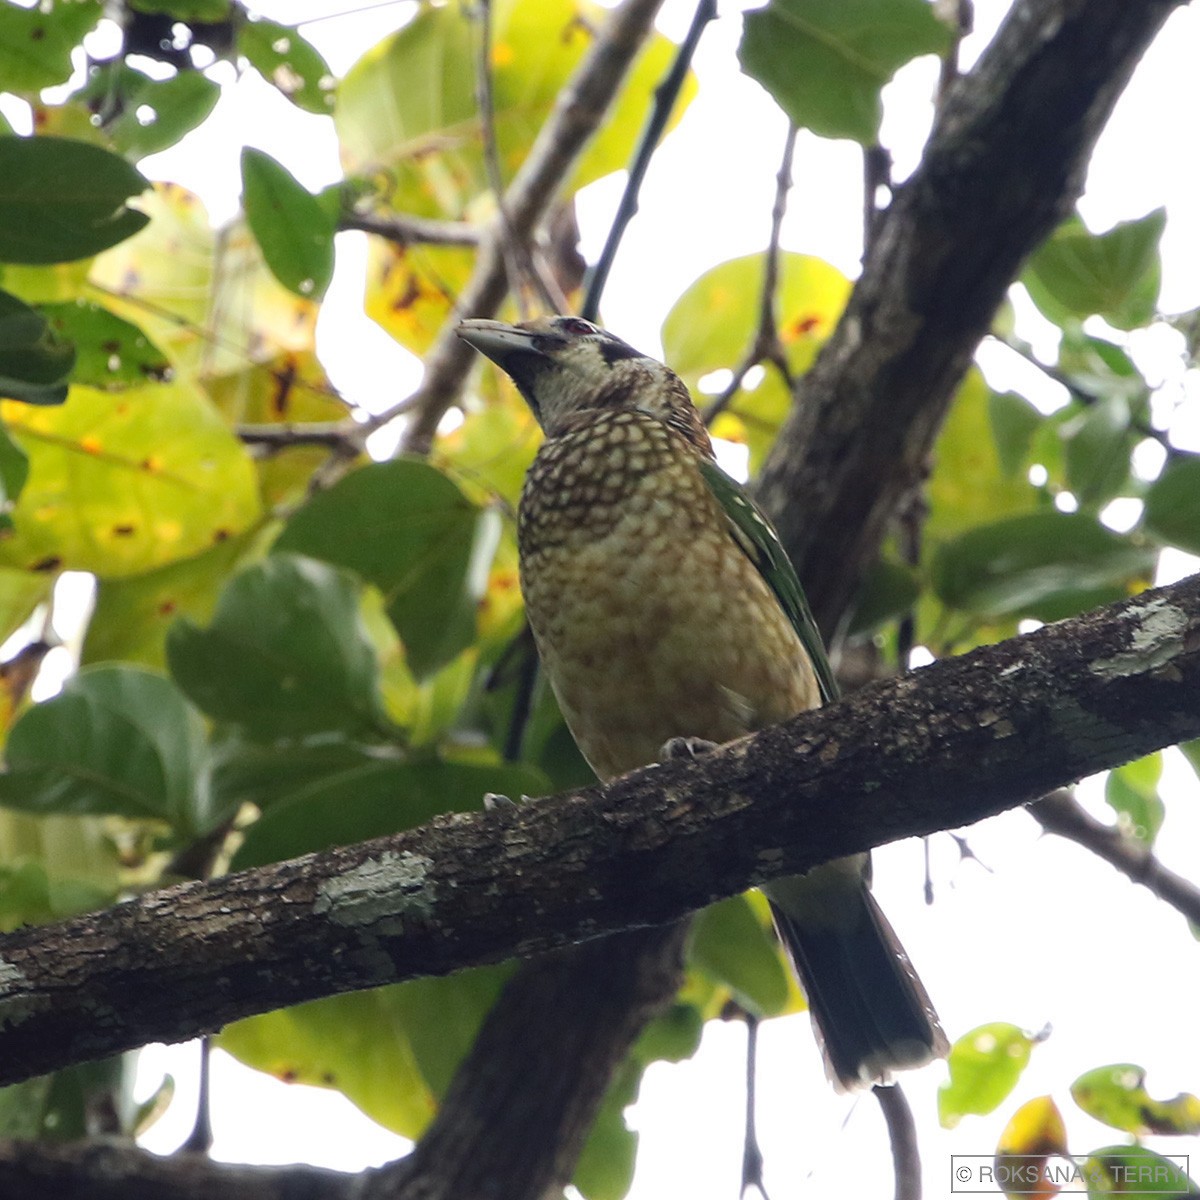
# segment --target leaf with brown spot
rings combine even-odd
[[[29,457],[29,478],[13,511],[14,535],[0,547],[0,563],[25,566],[34,563],[92,572],[101,578],[127,577],[193,556],[211,544],[214,530],[243,531],[261,515],[257,484],[249,456],[202,393],[180,380],[128,389],[117,407],[104,392],[74,387],[66,404],[53,409],[6,403],[0,410],[14,440]],[[150,472],[142,465],[153,457],[160,469]],[[134,532],[114,534],[116,528],[129,526]]]

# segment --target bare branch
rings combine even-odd
[[[423,1200],[542,1200],[555,1195],[569,1182],[586,1136],[616,1071],[647,1021],[670,1002],[682,982],[685,921],[672,926],[639,930],[597,939],[524,965],[508,984],[455,1077],[432,1125],[410,1157],[380,1170],[357,1200],[389,1200],[397,1196],[419,1196]]]
[[[527,244],[582,150],[603,119],[651,25],[662,0],[627,0],[609,16],[568,86],[560,92],[554,108],[503,199],[512,238]],[[417,391],[371,421],[371,428],[379,428],[404,411],[413,415],[405,435],[404,449],[423,454],[431,444],[439,421],[459,393],[473,360],[473,351],[453,332],[454,322],[448,320],[425,358],[425,376]],[[495,224],[483,233],[473,274],[457,300],[458,316],[486,318],[495,314],[506,293],[507,280],[500,242],[504,232]]]
[[[1200,734],[1200,576],[901,677],[716,750],[702,759],[647,768],[601,786],[482,814],[444,816],[417,830],[204,883],[183,884],[53,926],[22,928],[0,937],[0,1084],[155,1040],[180,1041],[250,1014],[325,995],[541,952],[625,928],[666,924],[724,895],[889,841],[962,825],[1044,795],[1067,782]]]
[[[239,439],[248,445],[265,447],[272,451],[302,446],[319,446],[349,452],[357,452],[361,447],[361,426],[354,421],[340,422],[317,422],[302,424],[281,423],[277,424],[245,424],[237,426],[235,431]]]
[[[1017,0],[996,38],[975,68],[949,88],[921,163],[885,212],[843,318],[806,378],[762,476],[759,493],[806,585],[811,605],[823,629],[830,632],[854,593],[902,499],[920,476],[952,396],[1021,262],[1067,212],[1080,191],[1090,150],[1135,65],[1161,24],[1183,0],[1149,0],[1134,5],[1103,0]]]
[[[743,384],[746,376],[753,367],[766,360],[776,367],[789,388],[793,386],[793,378],[779,337],[777,311],[777,298],[781,233],[792,179],[792,168],[798,128],[789,124],[783,157],[777,174],[770,235],[765,256],[763,281],[759,304],[758,323],[753,341],[726,388],[704,411],[703,418],[707,426],[726,409]]]
[[[872,1089],[886,1121],[892,1152],[895,1181],[895,1200],[921,1200],[922,1188],[920,1155],[915,1126],[911,1109],[899,1084],[877,1085]]]
[[[402,247],[419,244],[449,246],[472,247],[479,245],[482,236],[478,227],[467,222],[434,220],[406,214],[380,214],[348,212],[339,217],[338,227],[342,230],[354,230],[376,235]]]
[[[691,24],[668,72],[656,89],[650,115],[641,135],[621,198],[604,246],[595,266],[588,272],[585,297],[579,314],[590,322],[598,319],[600,300],[625,230],[638,210],[639,193],[653,156],[660,142],[687,76],[694,53],[706,25],[717,17],[716,0],[699,0]]]
[[[508,281],[522,321],[529,316],[525,287],[530,286],[537,290],[544,307],[557,312],[555,302],[533,264],[530,246],[514,237],[505,206],[504,187],[496,130],[491,60],[492,32],[492,15],[491,0],[475,0],[472,12],[478,22],[476,66],[476,100],[480,118],[483,158],[490,188],[495,200]]]
[[[764,1161],[757,1134],[756,1110],[757,1094],[757,1054],[759,1017],[745,1010],[742,1015],[747,1031],[746,1064],[746,1101],[744,1125],[742,1171],[740,1195],[743,1199],[752,1187],[765,1200],[769,1200],[763,1176]]]
[[[0,1194],[9,1197],[53,1196],[57,1200],[214,1200],[353,1200],[357,1200],[359,1176],[303,1165],[275,1166],[247,1166],[218,1163],[198,1154],[176,1154],[167,1158],[150,1154],[129,1141],[117,1139],[46,1140],[42,1139],[0,1140]]]
[[[1029,812],[1047,831],[1068,839],[1090,850],[1137,883],[1146,887],[1160,899],[1174,907],[1195,926],[1200,927],[1200,888],[1163,866],[1146,845],[1095,819],[1078,803],[1068,789],[1063,788],[1053,792],[1029,807]]]

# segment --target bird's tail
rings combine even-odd
[[[948,1042],[926,991],[890,925],[871,894],[860,862],[843,860],[800,877],[775,881],[765,889],[771,901],[776,928],[793,962],[805,995],[830,1080],[842,1091],[888,1081],[894,1070],[919,1067],[948,1052]]]

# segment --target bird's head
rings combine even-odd
[[[708,438],[685,385],[665,364],[645,355],[611,333],[577,317],[553,315],[514,325],[492,320],[462,320],[456,330],[458,336],[494,362],[511,377],[544,430],[553,436],[576,414],[592,411],[641,410],[667,423],[710,454]]]

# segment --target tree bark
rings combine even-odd
[[[82,1141],[0,1140],[0,1195],[8,1200],[51,1196],[56,1200],[355,1200],[359,1176],[307,1166],[258,1167],[216,1163],[201,1154],[176,1154],[166,1159],[138,1149],[131,1141],[91,1139]]]
[[[108,910],[49,926],[24,928],[0,937],[0,1084],[146,1043],[186,1039],[250,1014],[321,996],[540,952],[622,929],[661,925],[750,886],[895,839],[962,825],[1036,798],[1073,780],[1200,734],[1200,576],[915,672],[725,746],[696,761],[649,767],[607,784],[488,813],[442,817],[420,829],[223,878],[156,891]]]
[[[953,83],[940,110],[921,162],[882,215],[845,314],[811,370],[798,384],[795,406],[766,463],[758,491],[806,588],[816,618],[827,636],[836,629],[900,502],[928,471],[928,458],[955,390],[1023,260],[1070,210],[1081,188],[1090,150],[1141,55],[1179,0],[1019,0],[974,70]]]
[[[607,1088],[645,1024],[669,1002],[682,983],[685,922],[665,927],[632,931],[598,939],[530,962],[510,981],[454,1079],[434,1121],[410,1156],[373,1174],[363,1190],[363,1200],[476,1200],[500,1200],[558,1195],[569,1181]]]

